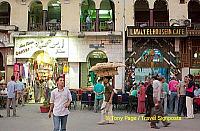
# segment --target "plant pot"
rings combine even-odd
[[[50,109],[50,106],[40,106],[40,112],[43,113],[48,113]]]

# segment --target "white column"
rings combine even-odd
[[[79,63],[77,62],[73,63],[69,63],[69,88],[72,89],[79,89],[79,78],[80,80],[79,75]]]

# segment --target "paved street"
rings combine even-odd
[[[149,127],[149,123],[141,120],[132,121],[128,120],[116,121],[116,124],[112,125],[106,125],[102,126],[96,124],[96,122],[98,122],[100,113],[93,113],[93,112],[86,109],[82,110],[77,109],[79,110],[71,110],[71,113],[68,120],[68,131],[125,131],[125,130],[129,131],[133,130],[138,131],[142,131],[146,130],[153,131],[156,129],[150,129]],[[13,117],[7,118],[6,115],[6,111],[1,109],[0,112],[4,117],[5,118],[0,118],[0,131],[51,131],[52,129],[52,119],[47,118],[47,114],[43,114],[39,112],[39,105],[35,104],[31,104],[23,107],[18,107],[17,110],[17,115],[20,116],[15,118]],[[175,131],[198,131],[199,122],[200,118],[200,114],[198,114],[195,119],[187,120],[189,119],[184,119],[180,121],[175,121],[169,126],[171,127],[161,127],[160,131],[161,130],[166,131],[164,130]],[[138,115],[133,113],[132,114],[128,114],[124,111],[114,111],[114,116],[122,116],[125,120],[125,116],[130,116],[134,117],[135,115],[138,119]],[[161,123],[160,126],[162,126]]]

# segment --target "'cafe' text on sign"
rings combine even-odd
[[[127,29],[127,37],[185,37],[187,36],[186,27],[141,27],[143,28],[132,26],[128,26]]]

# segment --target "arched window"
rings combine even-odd
[[[80,26],[81,31],[95,31],[95,25],[96,17],[96,13],[95,2],[91,0],[84,0],[81,4],[80,18],[81,28]]]
[[[149,13],[150,15],[149,10],[149,5],[147,1],[148,0],[137,0],[134,5],[134,9],[135,13],[134,12],[135,16],[135,26],[148,26],[149,24],[150,17]]]
[[[30,6],[29,17],[29,30],[34,31],[38,31],[42,30],[42,26],[43,14],[42,12],[43,8],[42,3],[39,1],[33,1]]]
[[[115,16],[115,6],[113,2],[114,1],[108,0],[102,0],[100,6],[99,15],[100,27],[100,31],[110,31],[114,30]]]
[[[199,16],[200,12],[200,4],[198,0],[190,0],[188,4],[188,18],[192,20],[190,21],[194,24],[196,24],[200,23],[200,14]]]
[[[61,30],[60,24],[61,22],[61,5],[60,0],[50,0],[48,4],[48,15],[47,30]]]
[[[154,15],[153,13],[154,17],[154,26],[169,26],[169,15],[168,6],[166,0],[156,0],[154,4]]]
[[[1,2],[0,5],[0,25],[10,25],[10,10],[11,8],[9,3],[7,2]]]

